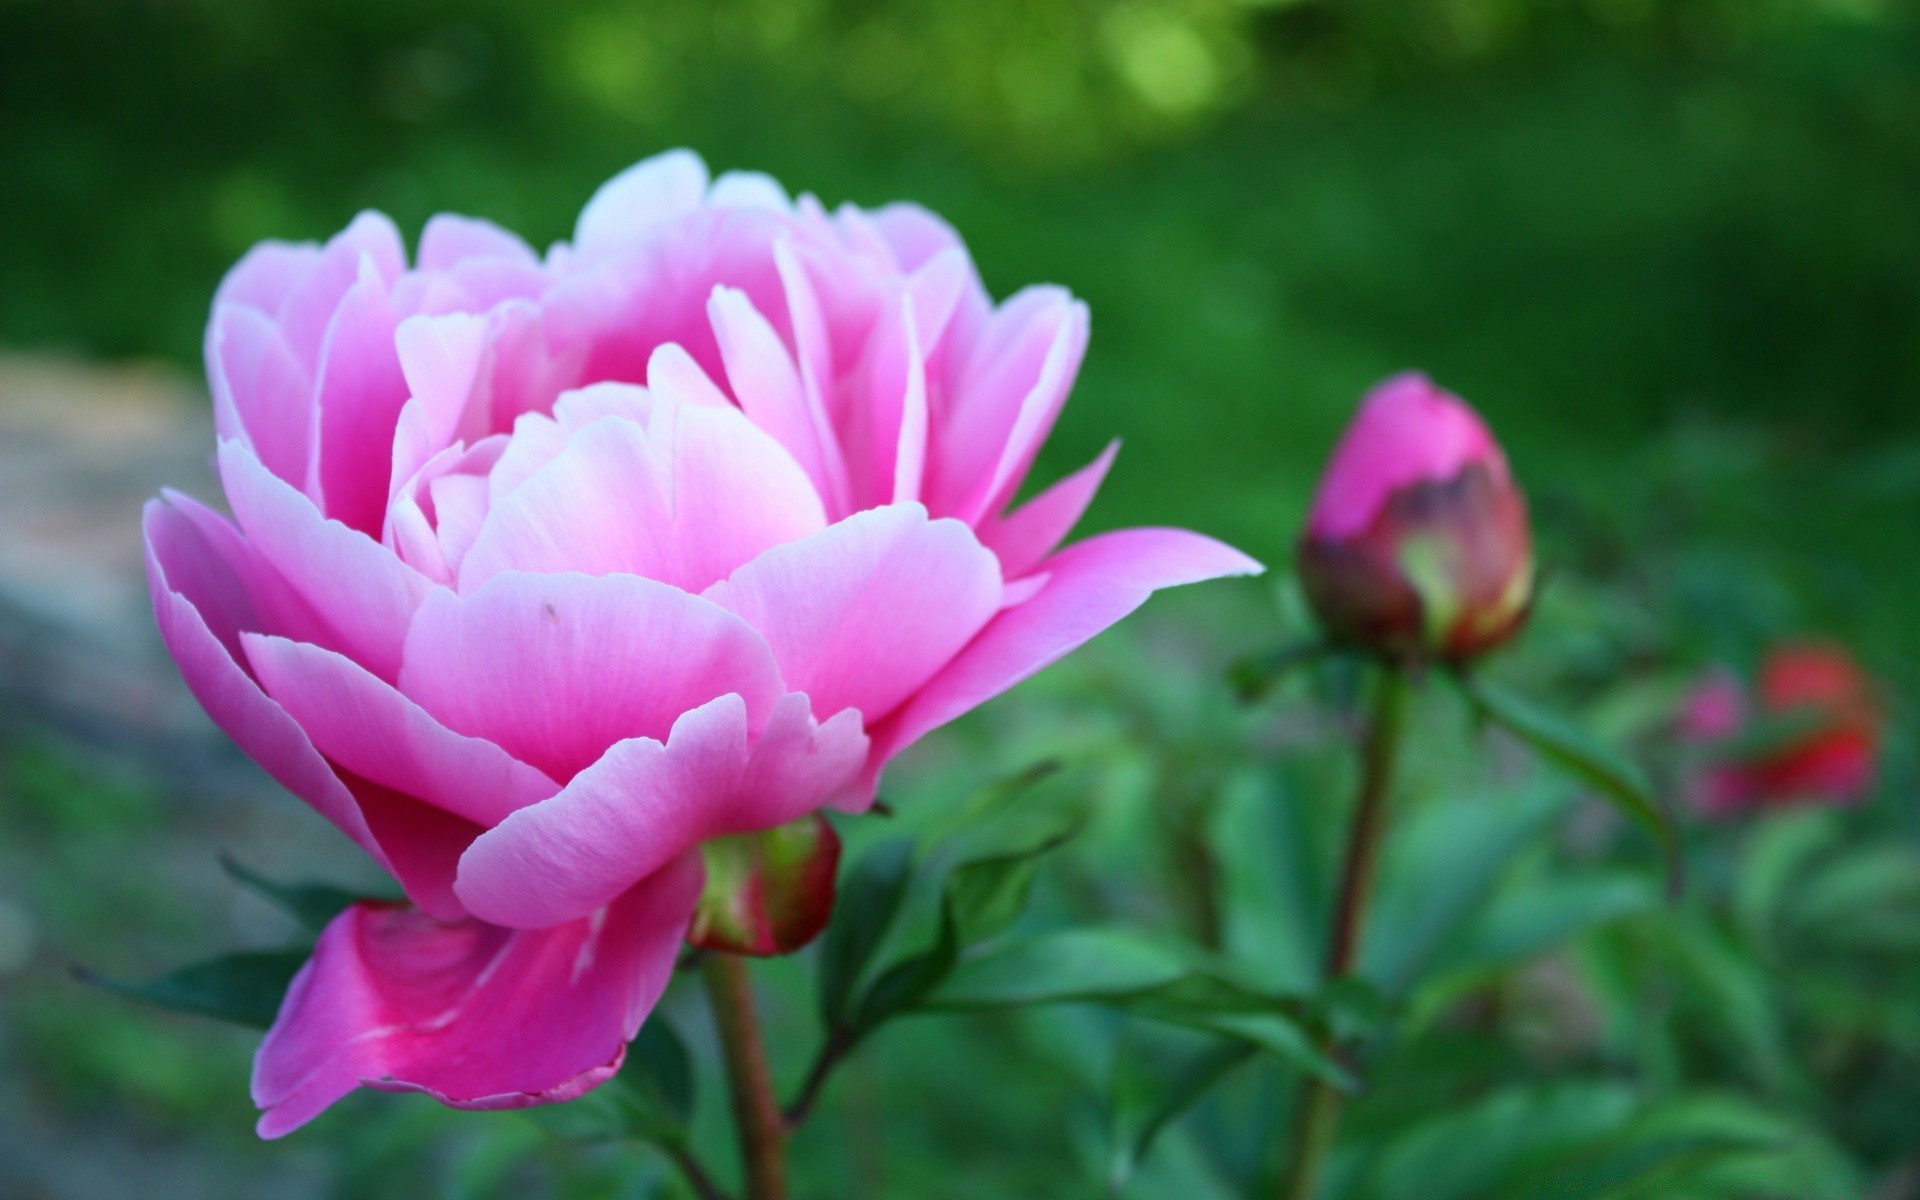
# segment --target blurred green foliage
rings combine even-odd
[[[466,210],[552,240],[599,181],[655,149],[692,144],[718,167],[762,168],[829,201],[923,200],[964,231],[994,291],[1052,278],[1091,301],[1096,329],[1086,372],[1038,474],[1077,467],[1117,432],[1129,442],[1091,523],[1191,523],[1282,564],[1318,464],[1361,390],[1390,370],[1421,365],[1489,415],[1533,498],[1549,580],[1533,628],[1500,673],[1663,765],[1662,720],[1691,672],[1809,629],[1843,637],[1884,680],[1898,731],[1920,677],[1920,571],[1910,550],[1920,501],[1920,14],[1900,0],[865,0],[583,0],[0,0],[0,345],[192,363],[218,273],[259,237],[322,237],[372,205],[414,230],[436,209]],[[1865,810],[1688,834],[1697,887],[1679,910],[1660,905],[1655,854],[1502,742],[1481,742],[1443,692],[1422,703],[1416,764],[1367,959],[1387,1031],[1333,1182],[1343,1197],[1495,1196],[1545,1180],[1669,1169],[1680,1182],[1563,1195],[1913,1195],[1920,1051],[1913,745],[1894,735],[1881,791]],[[157,1156],[152,1195],[467,1198],[673,1195],[664,1164],[516,1117],[448,1113],[416,1099],[361,1095],[286,1147],[252,1142],[243,1083],[250,1036],[72,987],[62,957],[138,977],[214,951],[238,893],[210,864],[233,812],[41,747],[9,746],[0,785],[0,948],[7,948],[0,1112],[28,1115],[76,1165],[108,1145]],[[1316,669],[1253,712],[1232,706],[1221,673],[1234,654],[1277,644],[1294,618],[1253,583],[1179,599],[926,748],[892,780],[900,821],[849,832],[849,861],[877,838],[927,831],[992,779],[1056,756],[1089,827],[1041,866],[1014,940],[1074,922],[1116,924],[1213,948],[1269,988],[1311,986],[1351,765],[1341,731],[1353,680]],[[1129,1176],[1129,1197],[1246,1195],[1294,1078],[1267,1060],[1209,1061],[1206,1034],[1065,1005],[895,1021],[844,1070],[794,1153],[818,1194],[948,1197],[1082,1195]],[[795,1081],[817,1041],[814,952],[764,970],[777,1072]],[[696,1088],[696,1140],[724,1159],[724,1105],[710,1067]],[[712,1063],[697,994],[679,986],[664,1011]],[[1201,1066],[1212,1091],[1165,1122],[1149,1103]],[[926,897],[895,935],[923,946],[939,906]]]
[[[1756,490],[1711,496],[1771,543],[1821,551],[1781,581],[1820,623],[1870,626],[1900,670],[1920,657],[1920,635],[1867,594],[1901,553],[1920,490],[1920,220],[1920,18],[1896,0],[1133,0],[1116,3],[587,0],[558,6],[516,0],[8,0],[0,6],[0,343],[109,355],[160,354],[193,364],[208,297],[221,271],[257,238],[325,236],[365,205],[390,210],[409,230],[443,207],[493,217],[540,242],[562,236],[593,185],[666,145],[695,145],[719,167],[754,166],[832,201],[915,197],[965,231],[997,292],[1043,278],[1068,283],[1092,302],[1096,336],[1083,383],[1042,466],[1070,469],[1117,432],[1130,443],[1094,520],[1195,523],[1277,557],[1303,505],[1314,467],[1360,390],[1389,371],[1418,364],[1483,408],[1501,432],[1550,519],[1561,500],[1610,499],[1650,453],[1702,453],[1672,430],[1709,425],[1708,455],[1747,454]]]

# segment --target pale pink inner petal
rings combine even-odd
[[[1003,589],[997,563],[965,526],[950,520],[930,521],[919,504],[867,510],[810,537],[768,551],[707,592],[716,603],[736,613],[766,637],[788,688],[808,694],[818,712],[857,708],[869,724],[886,715],[946,663],[998,609]]]
[[[762,721],[783,689],[766,641],[752,628],[720,607],[669,585],[629,575],[506,574],[495,577],[464,599],[438,591],[422,607],[407,638],[399,688],[450,729],[494,743],[563,784],[617,742],[634,736],[664,739],[680,714],[730,692],[742,694],[755,721]]]
[[[768,549],[825,528],[825,512],[807,476],[782,448],[735,409],[664,403],[655,405],[645,426],[616,416],[597,419],[573,435],[559,454],[494,503],[458,571],[461,591],[470,591],[501,571],[630,573],[697,592]]]

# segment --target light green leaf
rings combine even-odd
[[[1529,702],[1472,674],[1449,674],[1478,715],[1514,735],[1546,759],[1589,786],[1655,837],[1668,858],[1673,888],[1679,890],[1681,865],[1677,832],[1670,817],[1660,805],[1644,772],[1624,756],[1558,717],[1536,708]]]

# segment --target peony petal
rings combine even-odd
[[[304,487],[310,455],[313,382],[273,319],[256,309],[236,304],[220,304],[215,310],[205,340],[205,358],[218,436],[246,443],[269,470],[295,487]]]
[[[816,724],[805,696],[790,694],[780,699],[758,739],[751,738],[746,704],[736,695],[722,696],[679,717],[666,742],[641,738],[620,742],[551,799],[516,812],[475,842],[462,859],[456,891],[472,912],[489,922],[526,928],[542,928],[588,914],[656,870],[710,838],[769,829],[811,812],[849,787],[864,765],[868,743],[856,713],[846,710],[824,724]]]
[[[771,324],[757,311],[744,292],[734,288],[716,287],[707,307],[732,393],[749,419],[785,447],[823,493],[830,486],[826,463],[824,422],[818,422],[795,362]]]
[[[730,171],[722,174],[713,182],[706,201],[713,207],[758,208],[785,214],[791,210],[792,203],[784,187],[775,179],[765,173],[746,171]]]
[[[321,260],[321,248],[313,242],[295,243],[269,239],[255,245],[227,273],[217,288],[213,306],[216,312],[227,305],[246,306],[268,315],[277,313],[283,301],[309,276]]]
[[[404,245],[396,227],[384,214],[369,211],[360,213],[349,226],[319,249],[311,269],[283,296],[273,315],[307,368],[317,374],[324,337],[346,293],[360,281],[366,268],[389,286],[407,270]]]
[[[808,693],[817,712],[859,709],[869,725],[886,715],[945,664],[986,623],[999,606],[1002,588],[997,562],[958,521],[931,521],[916,503],[867,510],[810,537],[770,549],[706,593],[718,604],[738,614],[765,636],[789,690]]]
[[[511,232],[489,221],[453,214],[438,214],[429,219],[421,235],[417,264],[422,271],[450,270],[474,259],[498,258],[532,267],[538,267],[538,257],[525,241]]]
[[[364,902],[344,911],[323,933],[307,966],[296,977],[255,1059],[252,1095],[262,1111],[260,1136],[274,1139],[300,1127],[362,1082],[385,1090],[423,1091],[456,1108],[503,1109],[573,1099],[614,1075],[629,1042],[669,981],[701,885],[698,856],[687,856],[645,881],[593,916],[551,929],[519,933],[474,921],[442,922],[410,909]]]
[[[356,787],[357,781],[339,777],[293,717],[265,693],[234,656],[243,632],[271,622],[271,609],[253,604],[252,597],[279,591],[266,564],[250,558],[251,551],[222,519],[202,509],[193,512],[154,500],[144,511],[148,574],[160,632],[188,687],[216,725],[275,780],[309,803],[399,880],[417,904],[448,916],[461,913],[451,891],[455,861],[480,828],[401,797]]]
[[[243,445],[223,441],[218,456],[220,475],[237,521],[261,556],[277,568],[329,626],[335,636],[329,643],[385,680],[398,674],[401,650],[413,612],[434,585],[379,542],[336,521],[324,519],[307,498],[265,470]]]
[[[362,778],[435,805],[482,826],[493,826],[513,811],[553,795],[559,789],[552,781],[491,743],[452,733],[409,699],[346,658],[318,647],[260,634],[242,636],[249,662],[265,690],[299,723],[316,748],[332,762]]]
[[[1154,590],[1229,575],[1259,574],[1265,568],[1237,550],[1201,535],[1177,529],[1144,528],[1118,531],[1090,538],[1060,551],[1042,564],[1049,582],[1028,602],[1000,613],[956,658],[885,724],[873,730],[874,747],[866,782],[871,783],[890,758],[920,737],[1031,676],[1134,611]]]
[[[662,222],[698,209],[705,198],[709,176],[704,162],[690,150],[679,149],[648,158],[615,176],[596,191],[578,218],[574,239],[575,250],[582,258],[599,258],[614,254],[634,244]]]
[[[422,606],[407,639],[399,689],[454,731],[487,740],[564,784],[618,741],[635,737],[664,738],[680,714],[732,691],[744,696],[756,726],[784,690],[765,642],[751,627],[716,605],[659,582],[627,575],[534,575],[505,572],[462,599],[439,591]]]
[[[386,504],[396,480],[392,472],[396,422],[409,393],[396,348],[396,322],[385,283],[368,262],[359,280],[346,292],[326,329],[314,393],[320,432],[317,461],[317,477],[325,515],[361,532],[376,536],[382,527]]]
[[[647,424],[616,418],[597,420],[574,435],[563,450],[518,487],[497,499],[459,570],[460,589],[466,593],[502,571],[629,573],[699,591],[771,547],[820,531],[827,524],[823,507],[807,476],[782,448],[735,409],[664,403],[654,405]]]
[[[734,404],[707,375],[697,362],[678,343],[665,343],[655,349],[648,360],[646,379],[648,391],[666,401],[716,408],[732,408]]]
[[[413,437],[393,437],[390,478],[395,491],[412,477],[429,458],[460,439],[484,434],[485,412],[477,423],[469,420],[469,406],[479,386],[490,342],[487,319],[464,312],[439,316],[413,316],[399,324],[393,336],[398,362],[410,398],[405,405],[416,414],[407,423],[413,427]]]
[[[820,482],[821,493],[834,520],[851,513],[851,488],[844,453],[826,399],[834,380],[832,345],[817,293],[790,240],[784,238],[774,245],[774,258],[785,295],[792,328],[794,353],[809,417],[820,449],[824,481]]]
[[[1007,458],[1015,430],[1027,410],[1065,399],[1063,388],[1037,392],[1043,383],[1057,383],[1047,377],[1078,361],[1074,343],[1084,350],[1085,310],[1063,288],[1040,286],[1024,289],[996,309],[953,374],[954,382],[933,441],[938,458],[930,467],[929,506],[936,512],[972,521],[987,512]],[[1033,426],[1041,415],[1036,411],[1026,422]],[[1071,384],[1071,371],[1063,382]]]
[[[978,530],[982,542],[999,557],[1003,574],[1010,579],[1019,578],[1034,568],[1063,541],[1084,514],[1106,476],[1121,446],[1116,439],[1090,464],[1062,480],[1003,517],[991,518]]]
[[[989,485],[974,507],[967,509],[964,518],[972,522],[1003,508],[1024,480],[1041,446],[1050,434],[1081,366],[1088,342],[1088,310],[1084,304],[1076,301],[1069,307],[1041,363],[1039,374],[1019,405]]]

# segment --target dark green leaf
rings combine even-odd
[[[1636,764],[1574,726],[1523,699],[1476,676],[1462,673],[1452,675],[1477,714],[1508,731],[1549,761],[1597,791],[1623,813],[1653,835],[1667,855],[1674,889],[1679,889],[1681,868],[1677,833],[1672,820],[1656,800],[1650,782]]]
[[[221,866],[236,882],[269,901],[307,928],[317,933],[348,907],[366,897],[327,884],[288,884],[270,880],[223,853],[220,857]]]
[[[1109,1191],[1116,1194],[1127,1185],[1140,1163],[1147,1157],[1160,1133],[1202,1099],[1222,1077],[1254,1056],[1254,1046],[1239,1039],[1221,1039],[1196,1048],[1133,1094],[1115,1095],[1113,1158],[1109,1175]]]
[[[310,956],[306,949],[241,953],[187,966],[146,983],[129,983],[106,979],[79,967],[74,973],[85,982],[128,997],[171,1009],[264,1029],[272,1024],[290,982]]]
[[[1078,823],[1061,824],[1020,846],[958,864],[947,880],[944,903],[954,922],[959,942],[963,946],[991,937],[1011,924],[1025,908],[1040,857],[1068,842],[1078,831]]]
[[[856,1037],[863,1036],[883,1022],[920,1004],[950,973],[958,956],[958,939],[950,916],[943,913],[939,933],[931,947],[894,964],[884,971],[864,993],[856,1005],[851,1027]]]
[[[629,1046],[626,1062],[617,1078],[645,1107],[645,1114],[665,1126],[682,1129],[692,1117],[694,1099],[694,1075],[689,1053],[674,1027],[661,1012],[655,1011],[643,1024],[636,1038]]]
[[[889,839],[870,848],[848,873],[840,887],[836,914],[824,937],[820,956],[818,997],[821,1016],[827,1027],[836,1027],[846,1019],[856,988],[893,923],[910,880],[913,862],[913,845],[908,839]]]
[[[1334,651],[1336,647],[1322,639],[1315,639],[1244,657],[1235,661],[1229,669],[1228,680],[1236,695],[1244,702],[1251,703],[1264,697],[1296,670],[1313,664]]]
[[[1289,998],[1266,995],[1215,972],[1189,954],[1122,929],[1079,929],[1024,939],[964,960],[927,1003],[931,1008],[969,1010],[1061,1003],[1096,1003],[1124,1009],[1143,1018],[1218,1034],[1265,1050],[1290,1063],[1343,1086],[1351,1086],[1352,1078],[1317,1049],[1302,1005]]]
[[[969,809],[973,819],[982,819],[982,837],[990,843],[952,865],[941,887],[937,930],[931,944],[884,969],[852,1006],[854,1016],[845,1026],[855,1039],[866,1036],[877,1024],[916,1007],[947,978],[965,947],[1000,932],[1018,916],[1028,900],[1038,857],[1064,844],[1079,830],[1078,818],[1047,809],[1028,809],[1018,813],[1004,812],[1004,801],[1057,770],[1057,763],[1043,763],[987,790]]]

